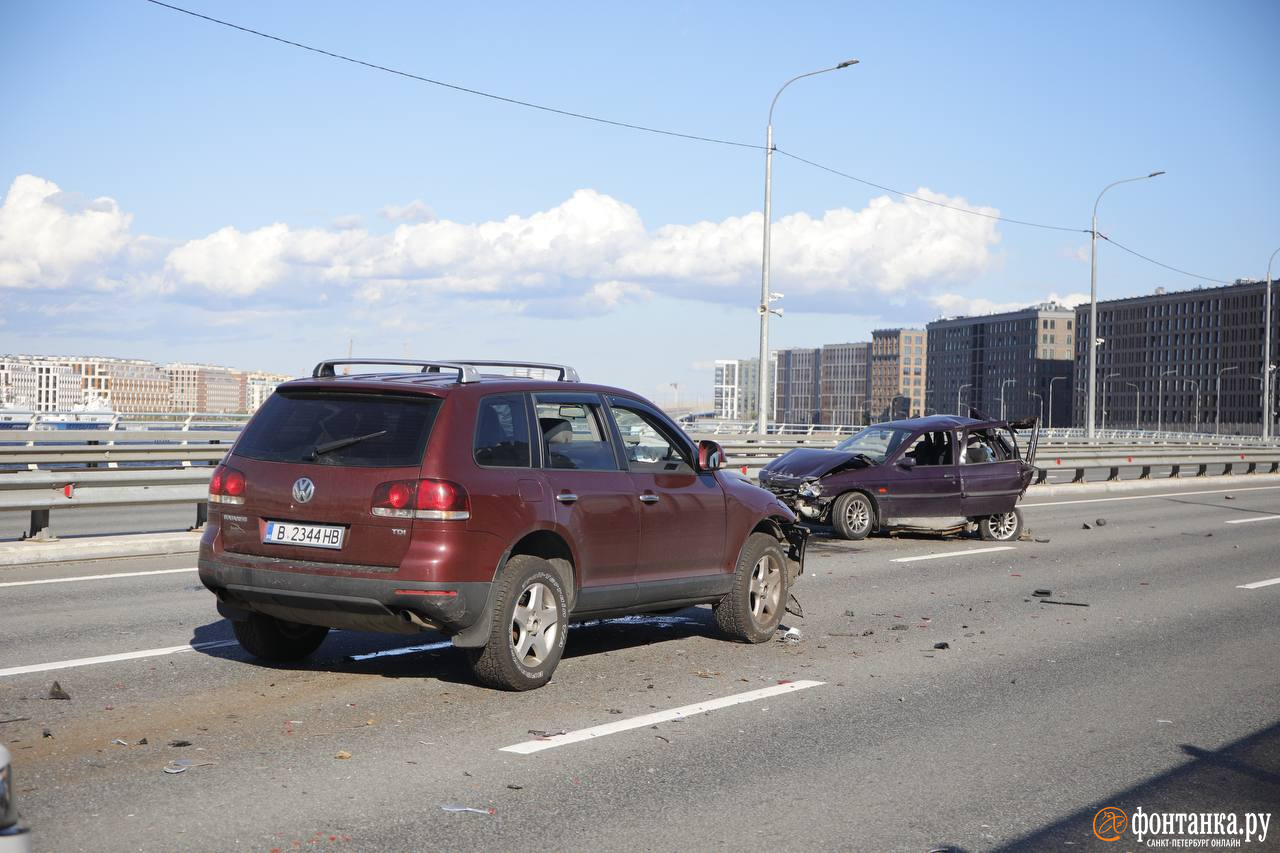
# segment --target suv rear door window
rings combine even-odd
[[[601,417],[599,404],[538,402],[535,407],[543,442],[544,467],[552,468],[590,470],[620,470]]]
[[[481,400],[478,409],[474,449],[474,458],[477,464],[487,467],[531,467],[528,417],[524,396],[516,394],[487,397]]]
[[[434,421],[442,404],[439,398],[422,395],[365,394],[346,392],[278,392],[267,399],[246,427],[235,447],[236,455],[263,461],[363,467],[404,467],[420,465]]]

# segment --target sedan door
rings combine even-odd
[[[960,469],[963,495],[961,502],[964,515],[972,518],[1006,512],[1014,508],[1023,489],[1021,464],[1017,457],[1010,439],[996,427],[968,429],[963,434],[960,456],[961,460]]]
[[[725,561],[726,502],[724,494],[713,473],[698,474],[694,450],[675,427],[649,406],[629,398],[609,397],[609,401],[632,481],[641,504],[640,545],[636,569],[643,600],[678,597],[683,590],[693,597],[699,578],[715,585],[723,577]]]
[[[961,499],[961,483],[955,457],[952,430],[940,430],[933,432],[923,432],[913,437],[906,447],[886,469],[885,476],[891,480],[890,494],[894,497],[891,504],[894,519],[962,516]]]

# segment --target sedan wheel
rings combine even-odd
[[[982,539],[989,541],[1012,541],[1017,539],[1022,532],[1023,522],[1020,510],[1015,509],[1008,512],[985,517],[979,522],[979,532]]]
[[[852,540],[863,540],[871,531],[873,524],[873,510],[869,499],[863,494],[856,492],[848,492],[838,497],[831,509],[831,521],[836,533],[842,538]]]

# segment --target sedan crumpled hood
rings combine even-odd
[[[865,461],[859,458],[859,454],[826,449],[806,448],[798,448],[789,451],[769,464],[762,472],[762,479],[769,477],[788,480],[802,481],[806,479],[820,477],[839,467],[850,465],[863,468]]]

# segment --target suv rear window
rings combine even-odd
[[[247,425],[235,449],[237,455],[264,461],[369,467],[406,467],[420,465],[431,430],[442,401],[436,397],[353,393],[277,392],[264,403]],[[345,446],[334,446],[346,439],[361,439]]]

